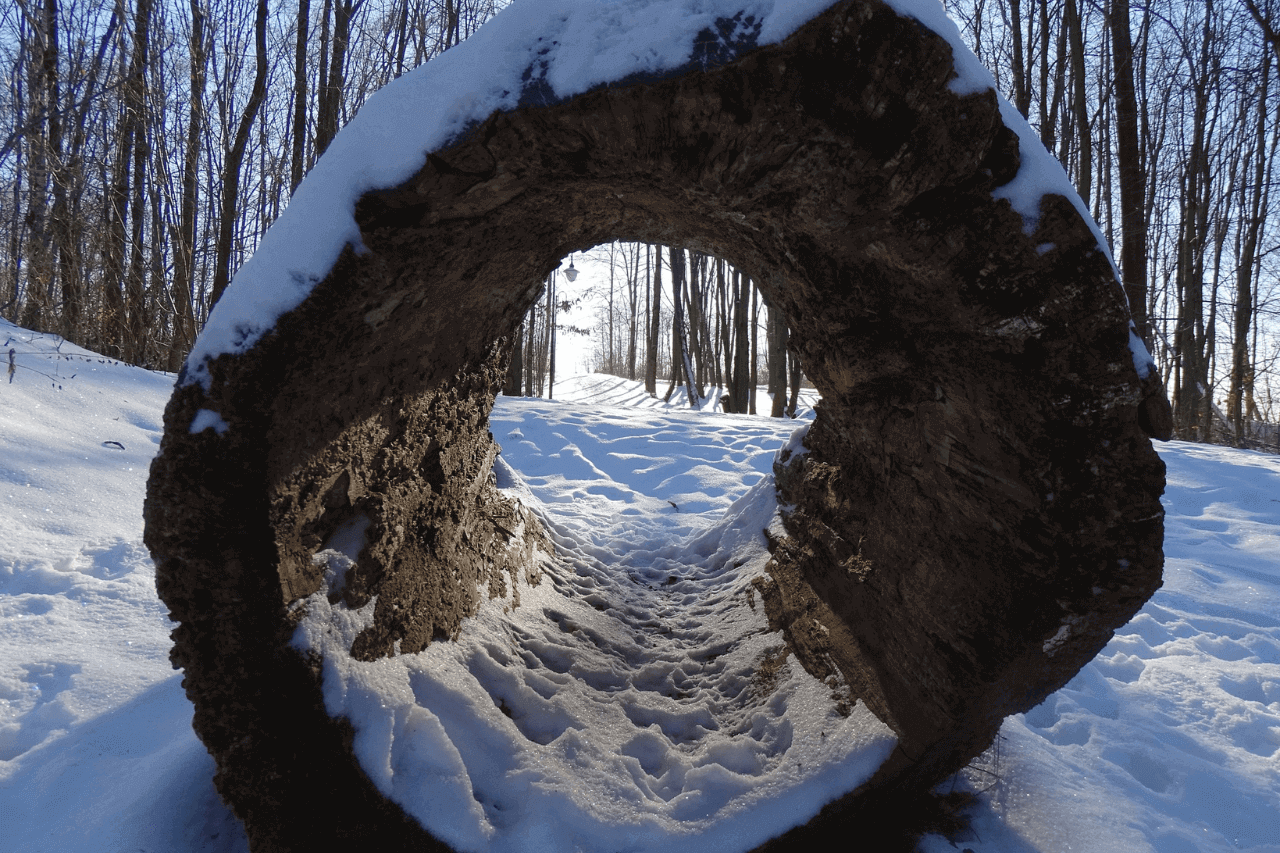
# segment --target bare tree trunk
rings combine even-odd
[[[511,397],[520,396],[522,388],[524,326],[523,324],[514,331],[514,341],[506,379],[503,388],[503,394]]]
[[[199,145],[203,136],[204,114],[204,93],[206,74],[205,14],[198,0],[191,0],[192,28],[190,44],[190,94],[189,119],[185,142],[179,222],[174,241],[174,267],[172,291],[175,310],[174,328],[168,353],[167,370],[176,372],[193,344],[195,335],[194,296],[194,267],[193,260],[199,191],[198,170]]]
[[[445,0],[446,16],[444,47],[446,50],[459,42],[459,18],[458,11],[456,7],[457,0]]]
[[[60,139],[57,87],[58,39],[56,0],[45,0],[38,13],[32,13],[23,2],[22,8],[33,28],[35,48],[28,62],[29,94],[36,112],[36,126],[26,136],[28,159],[27,175],[28,195],[25,224],[29,235],[25,301],[19,323],[26,327],[43,331],[55,329],[57,325],[52,313],[55,278],[55,255],[52,234],[54,224],[49,214],[48,197],[51,174],[57,166],[49,161],[61,153],[55,150],[55,139]]]
[[[1011,0],[1011,30],[1013,46],[1012,69],[1014,80],[1014,99],[1017,110],[1025,117],[1029,117],[1030,103],[1031,99],[1022,41],[1021,30],[1022,13],[1021,8],[1021,0]]]
[[[769,392],[772,397],[771,416],[777,418],[784,417],[786,404],[787,378],[786,357],[788,333],[785,321],[779,312],[770,307],[767,328],[768,346]]]
[[[309,19],[309,0],[298,0],[297,32],[295,46],[294,91],[290,185],[290,193],[296,190],[304,175],[306,146],[308,91],[307,46]]]
[[[547,399],[554,399],[554,389],[556,362],[556,317],[558,308],[556,294],[556,274],[553,269],[548,281],[547,356]]]
[[[1262,79],[1258,99],[1255,145],[1254,182],[1241,225],[1243,232],[1243,243],[1237,265],[1237,291],[1233,327],[1232,365],[1228,398],[1228,417],[1234,428],[1234,438],[1236,446],[1244,445],[1246,412],[1243,403],[1247,388],[1252,385],[1253,373],[1249,349],[1249,336],[1255,313],[1253,270],[1260,232],[1263,225],[1262,207],[1263,189],[1266,179],[1268,98],[1270,62],[1264,55],[1262,66]]]
[[[787,406],[787,416],[794,419],[797,415],[798,405],[798,399],[802,377],[801,365],[797,354],[792,350],[788,349],[789,361],[789,372],[790,394]]]
[[[151,0],[137,0],[135,11],[135,25],[122,92],[123,110],[116,139],[116,156],[106,207],[106,249],[104,253],[104,303],[101,326],[101,345],[105,355],[124,359],[128,345],[125,285],[129,274],[126,270],[126,263],[131,263],[128,221],[131,193],[135,196],[142,192],[142,175],[132,173],[136,140],[141,130],[141,116],[145,94],[144,85],[146,30],[139,25],[150,17]],[[136,252],[140,247],[135,243],[132,247]]]
[[[145,73],[150,62],[149,34],[153,0],[137,0],[131,70],[136,77],[126,90],[129,96],[125,106],[132,114],[133,191],[130,196],[130,258],[125,283],[126,330],[122,348],[123,358],[131,364],[143,363],[148,328],[146,298],[144,283],[145,272],[144,209],[146,194],[146,167],[150,153],[150,139],[147,115]]]
[[[748,413],[753,390],[748,360],[749,356],[748,328],[750,301],[747,294],[751,286],[749,278],[735,268],[734,273],[734,355],[733,390],[732,399],[735,413]]]
[[[1040,99],[1039,108],[1040,131],[1042,143],[1051,153],[1054,149],[1055,121],[1049,112],[1050,92],[1049,81],[1050,20],[1048,10],[1049,0],[1039,0],[1039,37],[1040,43],[1039,84],[1038,91]]]
[[[640,247],[636,244],[629,244],[629,254],[624,254],[627,270],[628,305],[629,317],[628,321],[627,368],[627,378],[632,381],[636,380],[638,342],[639,306]]]
[[[79,248],[69,197],[77,190],[73,183],[71,165],[64,150],[63,100],[59,80],[59,57],[58,8],[56,0],[45,0],[42,10],[45,41],[40,73],[42,77],[47,115],[45,138],[53,196],[53,202],[47,235],[58,260],[56,277],[61,289],[61,329],[64,337],[75,339],[79,337],[83,296],[80,284]]]
[[[672,372],[671,383],[664,397],[667,402],[677,386],[684,385],[691,408],[699,408],[703,396],[697,388],[685,309],[684,293],[687,283],[685,250],[670,246],[669,251],[671,264],[674,311],[672,327]]]
[[[759,311],[759,290],[751,284],[751,346],[750,383],[748,413],[753,415],[757,414],[757,404],[756,400],[758,385],[758,343]]]
[[[1114,65],[1116,122],[1122,229],[1121,268],[1124,288],[1138,335],[1150,349],[1153,342],[1147,311],[1147,219],[1144,196],[1146,183],[1139,144],[1138,110],[1134,84],[1133,47],[1130,35],[1128,0],[1112,0],[1110,12]]]
[[[364,0],[332,0],[334,15],[333,35],[326,80],[321,91],[317,109],[315,154],[317,158],[323,154],[337,132],[345,82],[344,67],[348,45],[351,21]]]
[[[651,246],[653,257],[653,271],[650,313],[649,317],[645,371],[645,390],[652,397],[656,397],[657,367],[661,317],[662,269],[661,246]]]
[[[210,308],[216,305],[230,280],[230,269],[239,187],[239,176],[252,124],[264,99],[267,68],[266,38],[267,0],[258,0],[255,28],[255,39],[257,63],[254,83],[249,100],[243,111],[232,148],[227,156],[224,172],[222,199],[214,275],[210,298]]]
[[[331,45],[331,22],[335,0],[325,0],[320,23],[320,51],[317,71],[316,102],[316,129],[313,147],[308,163],[313,164],[327,146],[330,139],[322,138],[328,125],[327,112],[327,100],[329,96],[328,79],[330,61],[329,56]]]
[[[1175,334],[1175,351],[1180,362],[1181,379],[1175,390],[1174,408],[1175,422],[1182,438],[1204,441],[1209,439],[1202,426],[1208,412],[1207,397],[1209,386],[1207,342],[1203,301],[1204,273],[1204,253],[1207,241],[1207,225],[1210,177],[1207,147],[1208,101],[1211,96],[1207,86],[1211,75],[1211,53],[1213,0],[1206,0],[1205,19],[1199,64],[1196,70],[1202,84],[1196,90],[1191,147],[1184,175],[1182,220],[1178,262],[1179,320]]]
[[[1091,181],[1092,165],[1092,143],[1088,105],[1084,47],[1081,17],[1077,0],[1065,0],[1065,24],[1070,47],[1073,99],[1073,110],[1078,148],[1076,186],[1087,207],[1092,191]]]
[[[525,386],[524,397],[535,397],[534,379],[536,372],[536,353],[535,344],[536,322],[534,311],[531,310],[526,322],[525,359]]]

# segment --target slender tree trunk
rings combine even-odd
[[[194,342],[195,335],[193,258],[199,193],[198,160],[204,122],[204,93],[206,74],[205,14],[198,0],[191,0],[192,28],[190,44],[190,96],[189,119],[185,142],[179,222],[174,241],[174,267],[172,291],[175,310],[174,328],[166,368],[172,372],[177,371]]]
[[[556,319],[558,306],[556,292],[556,272],[552,271],[548,285],[548,325],[547,338],[548,342],[547,351],[547,399],[554,399],[554,388],[556,364]]]
[[[1133,46],[1130,34],[1128,0],[1112,0],[1109,19],[1112,35],[1112,50],[1114,62],[1117,151],[1120,191],[1122,241],[1121,250],[1121,269],[1124,288],[1138,335],[1150,349],[1153,342],[1147,310],[1147,216],[1144,199],[1146,183],[1139,144],[1138,110],[1134,83]]]
[[[1049,111],[1050,100],[1049,73],[1050,32],[1049,21],[1048,0],[1041,0],[1038,4],[1039,34],[1039,83],[1038,87],[1040,130],[1042,143],[1051,153],[1054,149],[1055,122]]]
[[[104,303],[101,325],[101,344],[105,355],[124,359],[128,345],[126,302],[127,264],[131,261],[128,223],[131,193],[136,195],[142,192],[142,176],[131,172],[135,162],[134,152],[137,137],[141,130],[140,120],[144,98],[145,31],[138,23],[150,19],[151,0],[137,0],[135,11],[135,26],[122,89],[123,110],[116,139],[116,157],[106,204],[106,249],[104,253]],[[126,60],[122,52],[121,61],[122,67]]]
[[[797,415],[798,405],[798,399],[802,377],[802,371],[799,359],[795,352],[788,348],[790,394],[787,406],[787,416],[794,419]]]
[[[334,15],[333,35],[326,80],[318,107],[315,150],[317,158],[323,154],[337,132],[345,82],[344,71],[351,22],[363,0],[332,0]]]
[[[733,397],[734,411],[738,413],[748,413],[753,389],[748,361],[749,355],[748,328],[750,301],[747,294],[751,287],[749,278],[735,268],[734,273],[734,350]]]
[[[1247,414],[1243,404],[1247,388],[1252,385],[1253,373],[1249,349],[1250,328],[1254,320],[1253,271],[1259,236],[1263,224],[1262,209],[1263,188],[1266,180],[1268,98],[1270,63],[1264,56],[1257,112],[1253,187],[1244,212],[1242,247],[1237,264],[1237,291],[1233,323],[1232,363],[1228,401],[1228,416],[1234,428],[1234,439],[1236,446],[1243,446],[1245,438],[1245,423]]]
[[[1073,109],[1078,147],[1076,186],[1087,206],[1092,192],[1091,180],[1092,166],[1092,141],[1087,97],[1088,83],[1086,76],[1084,47],[1081,17],[1078,0],[1065,0],[1065,22],[1070,47],[1073,99]]]
[[[523,324],[514,331],[514,341],[506,379],[503,388],[503,394],[510,397],[520,396],[523,374],[523,360],[524,326]]]
[[[267,67],[266,38],[267,0],[258,0],[255,29],[255,39],[257,63],[254,82],[249,100],[242,114],[233,145],[226,159],[215,266],[210,298],[210,308],[216,305],[231,278],[231,261],[239,188],[239,176],[251,127],[264,98]]]
[[[58,325],[52,313],[55,284],[55,254],[52,234],[54,224],[49,213],[48,196],[52,171],[56,171],[55,139],[60,138],[57,89],[58,39],[56,0],[45,0],[40,9],[34,13],[23,3],[23,9],[32,24],[35,44],[28,66],[29,95],[35,107],[37,124],[26,136],[28,159],[27,175],[28,195],[25,226],[29,235],[25,301],[20,318],[20,325],[42,331],[55,329]]]
[[[1011,0],[1011,27],[1013,48],[1012,61],[1013,66],[1012,71],[1014,79],[1014,96],[1015,106],[1022,115],[1029,118],[1030,103],[1031,99],[1021,33],[1022,14],[1021,5],[1021,0]]]
[[[526,339],[524,344],[525,350],[524,362],[525,366],[525,386],[524,397],[535,397],[536,353],[535,343],[536,325],[535,311],[531,310],[526,321]]]
[[[330,141],[326,136],[330,122],[328,118],[328,99],[330,95],[328,84],[331,42],[331,22],[334,4],[343,0],[325,0],[321,18],[320,47],[319,62],[317,70],[316,125],[315,138],[309,163],[314,164]]]
[[[444,49],[446,50],[459,42],[459,16],[456,4],[458,0],[445,0],[446,21],[444,39]]]
[[[79,102],[70,113],[69,131],[70,141],[66,156],[58,155],[59,166],[54,173],[55,199],[55,242],[58,246],[63,297],[63,335],[85,345],[97,346],[97,326],[89,324],[87,318],[96,316],[89,303],[90,296],[85,276],[86,233],[90,231],[83,214],[87,184],[84,169],[84,147],[89,134],[90,114],[97,114],[101,72],[119,23],[119,9],[111,13],[84,80]]]
[[[771,416],[777,418],[784,417],[786,404],[787,378],[786,355],[788,332],[785,321],[779,312],[769,307],[767,336],[768,340],[768,348],[769,392],[772,397]]]
[[[69,197],[77,190],[73,185],[72,169],[64,149],[63,101],[59,80],[59,57],[58,8],[56,0],[45,0],[42,8],[45,43],[41,64],[42,88],[46,98],[47,119],[45,136],[53,197],[48,236],[58,260],[57,277],[61,292],[61,328],[63,336],[74,340],[79,337],[83,296],[80,285],[79,246]]]
[[[294,192],[304,176],[306,148],[308,89],[307,46],[309,19],[309,0],[298,0],[297,32],[295,44],[294,91],[290,185],[290,194]]]
[[[671,271],[673,304],[671,381],[663,400],[669,401],[675,388],[683,383],[682,374],[685,362],[684,345],[684,309],[682,296],[684,272],[684,250],[669,246],[669,252]]]
[[[639,296],[640,256],[639,245],[629,244],[630,255],[624,255],[627,267],[628,307],[629,311],[627,357],[627,378],[632,381],[636,380],[639,324]]]
[[[141,364],[144,360],[148,323],[145,288],[146,246],[144,239],[147,164],[150,154],[150,138],[147,114],[145,76],[150,60],[149,34],[153,0],[138,0],[135,15],[132,70],[136,77],[127,90],[130,96],[126,106],[131,111],[133,164],[132,169],[134,188],[130,196],[130,258],[125,283],[126,332],[123,343],[123,358],[131,364]]]
[[[1181,380],[1175,392],[1174,409],[1175,423],[1182,437],[1192,440],[1208,441],[1203,425],[1209,410],[1206,397],[1209,392],[1208,356],[1204,306],[1204,253],[1207,241],[1208,198],[1210,177],[1207,152],[1208,110],[1212,30],[1213,0],[1207,0],[1199,64],[1196,70],[1200,84],[1196,89],[1191,146],[1185,171],[1178,267],[1178,287],[1180,302],[1179,320],[1175,335],[1175,346],[1181,369]]]
[[[758,288],[750,285],[751,295],[751,346],[750,383],[748,413],[753,415],[757,414],[757,404],[756,400],[758,385],[758,340],[759,318],[759,295]]]
[[[653,256],[652,301],[650,308],[645,373],[645,391],[652,397],[656,397],[657,368],[661,323],[662,266],[661,247],[656,245],[651,247]]]

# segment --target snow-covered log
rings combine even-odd
[[[1163,468],[1148,437],[1167,438],[1171,420],[1159,377],[1135,335],[1107,247],[1058,166],[993,88],[934,0],[621,0],[609,3],[521,0],[466,42],[383,90],[339,136],[213,312],[166,412],[166,434],[149,483],[146,522],[161,595],[178,621],[173,656],[196,708],[195,728],[219,763],[218,788],[245,821],[256,850],[304,849],[346,838],[377,849],[445,849],[380,791],[352,752],[352,724],[326,712],[327,660],[297,651],[294,632],[311,595],[373,614],[353,635],[350,656],[367,662],[450,639],[482,598],[533,580],[533,552],[546,544],[536,522],[493,488],[487,415],[501,380],[505,341],[564,255],[616,238],[685,246],[729,259],[755,279],[787,320],[806,372],[823,395],[812,430],[776,469],[787,525],[759,587],[773,622],[812,673],[839,678],[897,734],[899,747],[871,781],[776,843],[780,848],[883,797],[928,788],[984,749],[1006,715],[1027,709],[1068,680],[1161,584]]]

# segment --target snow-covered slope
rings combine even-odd
[[[172,391],[173,378],[109,360],[54,337],[28,332],[0,319],[0,363],[14,366],[0,381],[0,852],[19,853],[74,851],[240,851],[248,849],[241,826],[220,802],[211,782],[214,764],[190,728],[191,708],[168,661],[170,623],[154,589],[154,568],[142,541],[142,506],[149,463],[159,445],[164,405]]]
[[[190,731],[191,708],[166,660],[169,629],[141,539],[141,496],[172,379],[108,361],[64,343],[0,322],[0,357],[14,348],[15,373],[0,386],[0,853],[95,853],[139,850],[244,852],[244,835],[212,790],[213,764]],[[982,790],[972,836],[958,843],[979,853],[1280,851],[1280,457],[1175,442],[1159,447],[1169,469],[1166,586],[1077,678],[1034,711],[1006,722],[1000,743],[956,784]],[[749,492],[767,476],[768,462],[794,423],[599,403],[599,379],[558,382],[558,403],[499,399],[492,425],[513,473],[504,482],[538,504],[558,545],[581,571],[547,575],[544,595],[559,594],[562,619],[534,626],[512,619],[504,632],[529,631],[537,660],[480,666],[469,676],[509,707],[512,717],[468,719],[469,731],[569,744],[574,712],[562,690],[591,696],[589,680],[613,673],[608,642],[590,653],[585,644],[607,616],[630,631],[631,660],[648,666],[650,693],[633,680],[634,707],[671,711],[680,691],[724,694],[744,664],[729,654],[691,666],[712,625],[680,615],[703,607],[711,619],[741,579],[726,573],[723,589],[686,602],[690,582],[726,556],[753,553]],[[785,665],[775,691],[790,704],[784,716],[744,701],[719,705],[774,729],[745,750],[716,745],[730,733],[685,720],[700,739],[674,750],[655,739],[600,740],[587,751],[601,768],[627,768],[626,785],[646,785],[660,802],[664,783],[703,779],[701,806],[747,779],[769,785],[769,748],[788,719],[794,742],[830,713],[827,697],[817,696],[806,716],[803,681]],[[539,793],[495,771],[482,781],[534,810]],[[555,666],[555,650],[582,643],[584,667]],[[672,848],[654,817],[640,849]],[[490,608],[469,628],[478,638],[497,618]],[[636,613],[659,614],[660,642]],[[653,720],[659,733],[682,722],[670,714]],[[933,837],[930,852],[958,849]],[[612,384],[611,395],[635,395],[635,389]],[[532,613],[544,604],[534,596],[521,602]]]

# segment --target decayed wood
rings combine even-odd
[[[775,541],[771,576],[760,580],[771,619],[811,671],[838,669],[858,697],[898,733],[900,748],[867,788],[832,806],[813,825],[843,818],[877,797],[926,789],[988,745],[1005,715],[1031,707],[1089,661],[1161,583],[1163,469],[1147,435],[1166,436],[1170,417],[1158,376],[1135,373],[1124,296],[1089,228],[1066,199],[1046,196],[1034,234],[993,191],[1019,170],[1018,140],[1002,124],[992,91],[961,97],[948,90],[953,61],[947,44],[874,0],[835,5],[782,44],[752,51],[715,70],[689,69],[649,84],[599,89],[553,106],[494,115],[400,186],[367,193],[356,210],[365,251],[348,251],[309,297],[249,352],[216,360],[210,386],[181,386],[166,411],[166,434],[149,483],[146,533],[161,595],[177,621],[174,655],[196,708],[196,729],[219,763],[218,788],[243,817],[256,850],[299,849],[332,839],[334,827],[382,850],[434,843],[377,794],[350,754],[350,727],[325,715],[316,663],[290,650],[291,605],[322,585],[310,555],[357,513],[370,519],[367,545],[343,594],[353,604],[378,596],[375,620],[353,649],[360,658],[416,650],[452,635],[479,600],[479,588],[520,577],[519,549],[506,549],[514,511],[487,482],[494,449],[486,421],[519,321],[563,256],[615,238],[675,245],[727,259],[750,276],[792,329],[792,344],[824,399],[801,454],[776,469],[788,536]],[[198,409],[216,410],[229,429],[188,432]],[[804,829],[777,844],[805,844]]]

